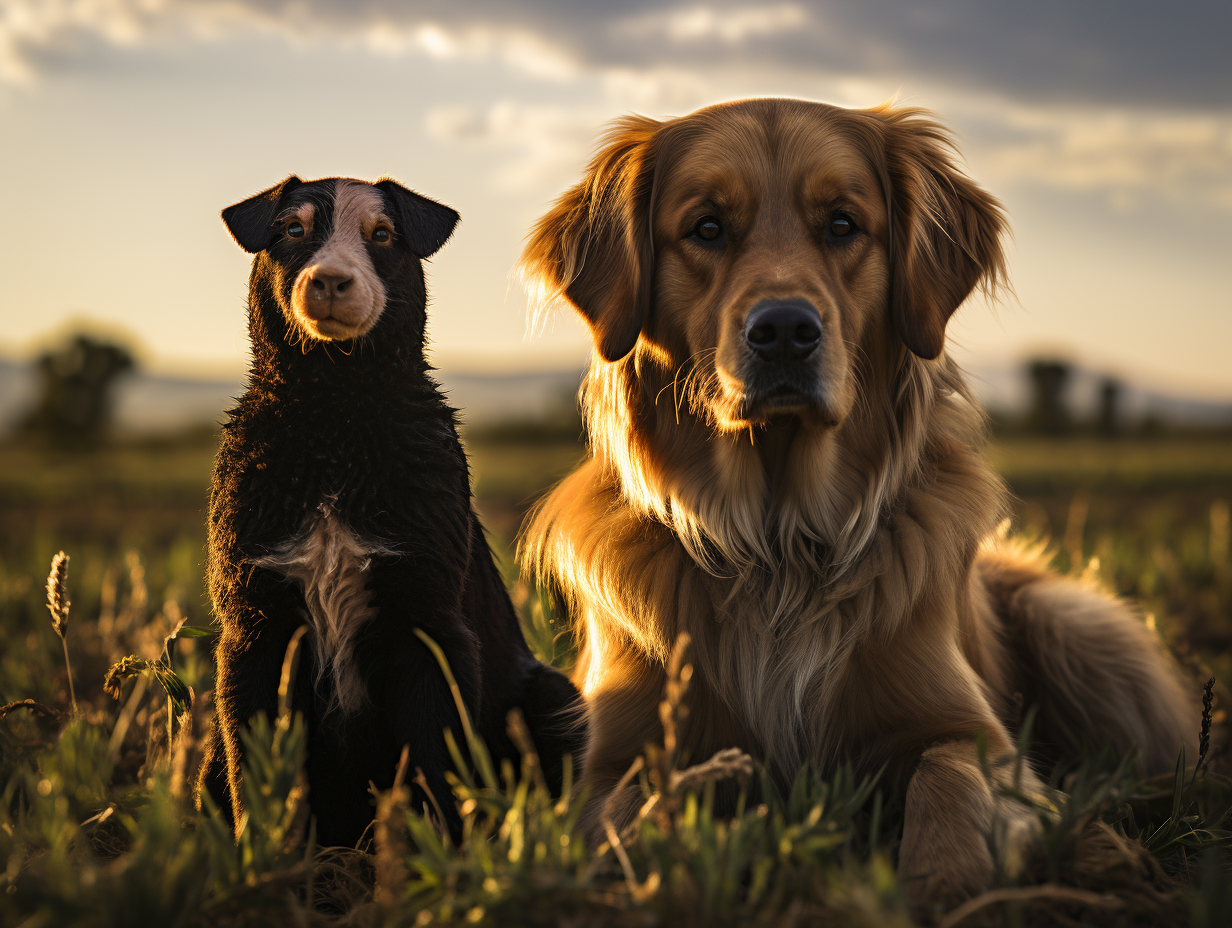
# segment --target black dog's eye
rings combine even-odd
[[[288,237],[295,238],[302,238],[305,233],[305,229],[302,223],[297,221],[293,221],[287,224],[285,231]]]
[[[704,216],[694,227],[693,234],[697,237],[706,242],[713,242],[720,238],[723,233],[722,227],[717,217],[713,216]]]
[[[378,226],[373,232],[371,237],[373,241],[384,244],[389,242],[391,239],[391,233],[389,229],[383,226]]]
[[[838,237],[843,237],[847,236],[857,228],[849,216],[840,213],[831,218],[829,226],[829,231],[831,235]]]

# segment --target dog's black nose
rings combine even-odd
[[[819,346],[821,335],[821,320],[816,310],[806,303],[795,301],[766,301],[757,305],[749,315],[745,327],[745,338],[752,351],[765,360],[799,360],[807,357]]]
[[[353,281],[354,277],[321,273],[315,273],[311,280],[313,295],[318,298],[327,298],[345,293]]]

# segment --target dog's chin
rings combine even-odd
[[[331,315],[321,318],[315,318],[301,311],[295,311],[295,324],[307,338],[316,341],[328,342],[343,341],[361,337],[371,331],[381,313],[374,309],[360,316],[353,312],[342,315]]]
[[[840,417],[817,395],[787,388],[780,388],[775,390],[753,393],[746,391],[730,398],[717,410],[715,417],[721,431],[731,432],[780,424],[794,419],[807,428],[832,429],[839,425]]]

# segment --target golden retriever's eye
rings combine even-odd
[[[829,226],[829,230],[831,234],[837,237],[845,237],[855,230],[855,226],[849,217],[843,214],[837,214],[831,220]]]
[[[699,220],[693,230],[692,235],[704,243],[716,243],[723,236],[723,229],[718,217],[708,215]]]
[[[390,230],[384,226],[378,226],[373,232],[371,237],[373,241],[384,244],[389,242],[392,237]]]
[[[302,223],[298,221],[292,221],[286,225],[285,231],[288,237],[298,239],[303,237],[305,233],[305,229]]]

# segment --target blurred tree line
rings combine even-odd
[[[43,353],[36,361],[40,383],[35,403],[19,422],[16,437],[52,447],[82,449],[96,446],[108,436],[113,424],[115,389],[125,375],[135,372],[138,364],[131,349],[118,341],[78,332]],[[1026,362],[1021,370],[1029,385],[1030,401],[1025,413],[993,415],[997,429],[1054,436],[1081,433],[1111,437],[1132,432],[1143,433],[1165,431],[1165,423],[1153,420],[1132,423],[1126,412],[1126,389],[1120,380],[1106,375],[1098,385],[1097,404],[1093,415],[1076,416],[1070,395],[1077,371],[1069,361],[1041,356]],[[572,394],[564,398],[556,414],[530,420],[513,420],[466,430],[471,438],[484,441],[538,443],[568,439],[584,441],[583,427]]]
[[[1161,433],[1192,432],[1226,433],[1232,425],[1232,416],[1225,424],[1189,425],[1163,418],[1152,412],[1134,419],[1126,407],[1127,390],[1124,383],[1116,377],[1103,375],[1097,384],[1094,410],[1082,417],[1074,412],[1070,392],[1079,372],[1069,361],[1053,358],[1035,358],[1024,363],[1023,372],[1030,388],[1030,400],[1025,415],[1017,419],[994,415],[994,421],[999,428],[1051,436],[1062,436],[1082,433],[1111,437],[1130,434],[1148,435]]]
[[[38,398],[18,426],[18,435],[58,447],[79,448],[98,444],[106,435],[112,423],[115,387],[120,377],[136,369],[136,361],[131,351],[123,345],[86,334],[75,334],[62,345],[45,351],[37,360],[40,382]]]
[[[1049,359],[1035,359],[1026,363],[1026,372],[1032,386],[1032,403],[1026,419],[1027,428],[1038,433],[1057,435],[1071,431],[1077,425],[1068,406],[1066,394],[1073,372],[1072,365],[1065,361]],[[1098,433],[1110,436],[1119,433],[1124,425],[1121,408],[1124,391],[1122,383],[1114,377],[1103,377],[1099,389],[1099,405],[1093,424]]]

